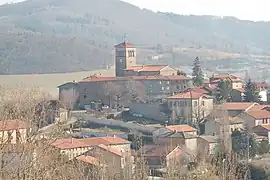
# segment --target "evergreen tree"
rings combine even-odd
[[[203,73],[200,66],[200,61],[198,57],[196,57],[193,63],[193,74],[192,72],[193,79],[193,85],[199,87],[197,86],[202,86],[204,82],[203,75]]]
[[[221,80],[218,85],[219,91],[219,93],[217,97],[217,100],[220,102],[228,101],[230,98],[230,96],[232,89],[231,81],[229,80]]]
[[[259,92],[256,87],[255,83],[252,82],[250,78],[246,83],[244,89],[245,87],[244,97],[244,101],[247,102],[256,102],[260,101],[260,97],[261,98],[259,94]]]

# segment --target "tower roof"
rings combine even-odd
[[[115,45],[115,48],[133,48],[137,47],[133,44],[126,41],[123,42],[117,45]]]

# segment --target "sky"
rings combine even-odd
[[[173,12],[179,14],[183,14],[187,15],[191,14],[198,15],[205,15],[228,16],[233,16],[243,20],[264,21],[270,21],[270,10],[269,12],[270,0],[122,0],[130,3],[140,7],[141,8],[146,8],[155,11],[169,12]],[[0,0],[0,4],[1,4],[19,1],[20,0]]]

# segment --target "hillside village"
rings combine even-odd
[[[204,77],[198,57],[194,57],[193,75],[188,75],[180,69],[176,69],[167,65],[137,65],[136,46],[129,42],[125,41],[115,46],[115,76],[107,77],[100,74],[95,74],[78,81],[66,82],[59,86],[59,101],[51,101],[44,107],[41,103],[36,108],[34,119],[39,125],[34,127],[24,121],[25,117],[14,116],[0,124],[0,128],[4,150],[1,155],[11,155],[3,159],[1,165],[8,164],[2,174],[2,178],[21,177],[30,179],[37,176],[35,172],[31,178],[28,173],[40,168],[45,172],[42,178],[46,179],[50,173],[65,174],[71,179],[75,175],[85,179],[168,179],[172,176],[184,179],[201,179],[209,177],[216,179],[222,179],[233,176],[237,179],[251,178],[254,174],[250,165],[266,162],[269,153],[270,115],[270,108],[268,94],[268,85],[264,82],[255,82],[250,79],[244,80],[232,74],[214,74],[208,78]],[[31,163],[17,159],[23,154],[24,159],[30,159]],[[25,162],[23,171],[17,161]],[[17,147],[25,147],[26,143],[29,149],[25,150]],[[38,121],[41,115],[45,121]],[[42,158],[47,157],[41,160],[37,158],[41,154]],[[45,165],[53,162],[53,166]],[[43,151],[45,146],[47,151]],[[44,109],[46,113],[42,113]]]

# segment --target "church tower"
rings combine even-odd
[[[136,49],[135,45],[130,43],[126,41],[115,46],[115,73],[116,77],[122,77],[126,74],[124,74],[124,69],[126,69],[136,65]]]

